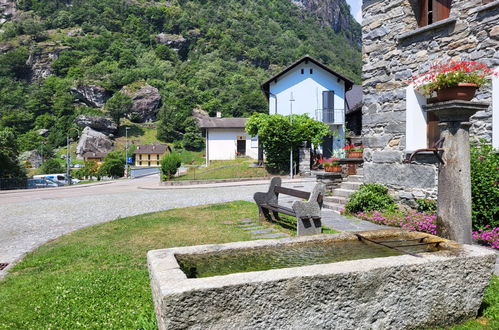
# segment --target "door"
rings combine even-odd
[[[237,142],[237,155],[240,156],[245,156],[246,154],[246,140],[242,140],[238,139]]]
[[[323,91],[322,94],[323,99],[322,100],[323,105],[322,109],[323,113],[323,122],[326,123],[334,123],[334,92],[332,91]]]

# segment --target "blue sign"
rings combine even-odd
[[[131,164],[133,163],[132,157],[128,157],[128,162],[126,163]]]

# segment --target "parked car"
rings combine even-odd
[[[53,181],[48,179],[37,178],[35,179],[28,179],[28,188],[42,188],[53,187],[57,187],[60,185],[59,184]]]
[[[50,174],[36,175],[32,178],[37,179],[47,179],[52,181],[56,183],[60,186],[67,184],[66,179],[66,174],[62,173],[63,174]]]

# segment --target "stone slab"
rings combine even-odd
[[[263,234],[277,232],[274,229],[270,228],[267,229],[255,230],[250,231],[250,233],[255,234]]]
[[[299,267],[233,274],[203,278],[188,279],[180,274],[180,268],[170,268],[176,259],[175,254],[197,254],[239,250],[261,247],[283,249],[289,244],[314,241],[318,243],[330,240],[357,240],[356,235],[345,234],[311,236],[176,248],[148,252],[148,262],[153,296],[159,329],[193,328],[192,329],[302,329],[305,324],[306,328],[349,329],[392,329],[425,328],[451,324],[475,316],[482,301],[484,291],[490,280],[496,257],[495,253],[485,248],[467,245],[459,246],[450,241],[444,241],[444,246],[457,248],[456,252],[446,251],[424,253],[419,258],[408,255],[348,261]],[[426,234],[394,230],[361,232],[371,239],[397,234],[411,238],[425,236],[432,240],[442,240],[437,237]]]
[[[264,227],[262,226],[253,226],[255,227],[250,227],[242,228],[243,230],[248,231],[256,230],[260,229],[264,229]]]

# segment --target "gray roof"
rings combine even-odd
[[[362,86],[358,85],[354,85],[351,90],[347,91],[345,95],[346,99],[346,107],[347,105],[346,114],[361,110],[362,109],[363,99],[363,93]]]
[[[207,117],[203,117],[198,119],[200,128],[245,128],[247,118],[227,118]]]
[[[164,153],[168,151],[171,152],[171,148],[167,145],[156,143],[148,145],[138,145],[135,151],[134,150],[134,154],[160,154]]]

